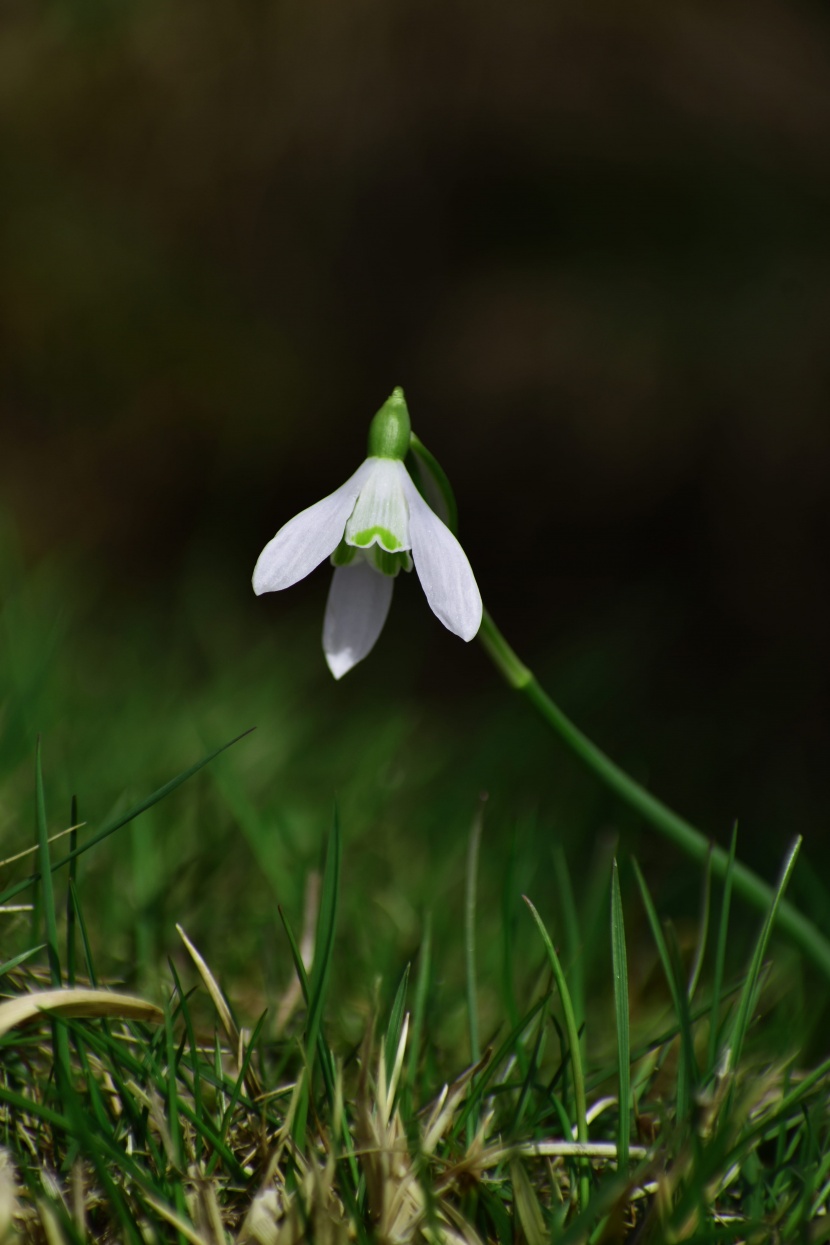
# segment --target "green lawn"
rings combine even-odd
[[[8,540],[3,552],[0,737],[0,828],[3,860],[0,1145],[0,1239],[55,1242],[223,1241],[823,1241],[830,1184],[827,1077],[821,1022],[827,983],[793,942],[771,930],[774,905],[755,909],[740,899],[731,862],[722,879],[660,839],[568,758],[561,744],[481,662],[453,698],[424,694],[423,616],[400,617],[372,672],[333,684],[318,652],[319,615],[229,599],[222,575],[185,575],[179,590],[151,602],[108,601],[81,568],[46,566],[24,573]],[[781,830],[781,889],[799,867],[787,826]]]

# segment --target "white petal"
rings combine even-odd
[[[256,594],[284,589],[304,578],[318,565],[333,552],[343,537],[345,527],[364,482],[371,473],[371,460],[366,460],[356,472],[336,491],[300,513],[284,525],[262,551],[255,566],[252,583]]]
[[[410,548],[407,504],[404,491],[404,478],[409,479],[408,474],[401,461],[382,458],[369,458],[366,462],[371,464],[371,472],[363,484],[354,510],[346,526],[345,536],[348,544],[364,549],[376,543],[391,553]]]
[[[447,628],[467,642],[479,631],[482,617],[482,600],[469,562],[457,539],[424,501],[411,479],[406,472],[406,497],[409,507],[412,550],[415,568],[431,609]]]
[[[327,602],[323,631],[323,645],[327,663],[335,678],[339,679],[371,651],[384,625],[391,603],[394,580],[374,570],[369,563],[360,558],[349,565],[335,568]]]

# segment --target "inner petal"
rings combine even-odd
[[[362,549],[376,544],[391,554],[410,549],[409,516],[402,480],[403,464],[396,460],[376,458],[367,460],[372,463],[372,470],[361,490],[354,509],[345,527],[345,539],[348,544]]]
[[[353,556],[368,559],[377,571],[386,576],[396,578],[400,570],[411,572],[413,564],[410,554],[406,551],[390,553],[377,544],[363,553],[351,547],[349,551]]]

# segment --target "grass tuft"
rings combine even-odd
[[[747,963],[729,945],[730,869],[726,867],[715,950],[708,953],[712,876],[705,874],[700,918],[692,934],[663,921],[644,874],[633,864],[645,918],[626,900],[616,860],[582,900],[559,851],[555,871],[560,920],[551,923],[525,898],[542,945],[522,939],[519,895],[502,897],[502,915],[511,928],[485,954],[476,881],[486,862],[477,818],[467,859],[466,902],[454,945],[439,944],[428,915],[413,951],[386,979],[345,996],[337,981],[345,959],[341,906],[344,862],[339,814],[333,817],[321,872],[309,861],[303,936],[299,943],[284,909],[282,951],[297,979],[266,1008],[238,1005],[180,923],[176,954],[137,993],[111,974],[98,932],[101,896],[91,908],[78,885],[76,843],[62,862],[52,862],[40,752],[35,777],[37,899],[35,915],[6,913],[23,947],[10,946],[0,978],[0,1240],[65,1245],[166,1242],[218,1245],[286,1245],[290,1242],[448,1242],[452,1245],[527,1242],[820,1241],[830,1208],[830,1061],[813,1066],[793,1042],[784,980],[793,963],[776,964],[775,923],[799,853],[793,845]],[[601,953],[596,930],[597,894],[607,898],[610,871],[610,937]],[[462,988],[452,997],[442,980],[455,959]],[[456,1012],[455,1045],[447,1046],[446,1011]]]

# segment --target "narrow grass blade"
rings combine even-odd
[[[306,971],[299,945],[289,920],[279,904],[276,905],[291,951],[291,958],[294,962],[294,967],[307,1008],[311,994],[309,983],[309,976]],[[321,1031],[317,1037],[317,1054],[320,1058],[320,1063],[326,1084],[326,1090],[332,1103],[335,1090],[335,1063]],[[304,1101],[304,1094],[309,1093],[309,1078],[304,1077],[295,1119],[304,1119],[303,1113],[308,1103]]]
[[[691,1108],[699,1087],[700,1073],[695,1047],[694,1034],[688,997],[684,984],[684,971],[681,953],[675,926],[668,920],[664,926],[664,934],[674,979],[677,986],[676,996],[679,1009],[678,1020],[680,1047],[680,1059],[677,1077],[677,1119],[682,1120],[686,1117],[680,1108]]]
[[[465,898],[465,956],[468,1020],[471,1061],[475,1063],[480,1059],[480,1043],[479,1039],[476,970],[475,935],[476,895],[479,851],[483,825],[483,807],[480,806],[473,821],[468,846]]]
[[[66,896],[66,975],[69,986],[75,985],[76,965],[76,919],[75,906],[72,895],[72,890],[77,884],[77,855],[74,854],[77,848],[78,810],[77,796],[73,794],[71,803],[70,824],[70,846],[69,883]]]
[[[529,1061],[527,1061],[513,1116],[508,1131],[510,1135],[517,1135],[530,1100],[531,1094],[535,1086],[544,1045],[545,1031],[543,1019],[541,1016]]]
[[[717,939],[712,991],[712,1000],[709,1027],[708,1064],[707,1072],[710,1077],[714,1074],[718,1049],[719,1012],[725,967],[733,873],[736,851],[738,826],[736,822],[733,828],[725,872]]]
[[[39,944],[38,946],[30,948],[0,965],[0,980],[6,975],[11,972],[22,964],[45,948],[45,944]]]
[[[618,1170],[625,1176],[628,1170],[630,1126],[630,1017],[627,962],[623,911],[617,863],[614,859],[612,874],[611,903],[611,935],[617,1041],[619,1090],[618,1095],[619,1122],[618,1135]]]
[[[329,1096],[333,1101],[334,1089],[333,1062],[322,1038],[322,1015],[330,972],[335,932],[341,861],[341,843],[338,812],[335,806],[332,827],[327,845],[315,939],[314,957],[310,974],[306,974],[298,944],[286,916],[280,907],[279,912],[288,936],[296,968],[308,1009],[305,1044],[305,1055],[307,1072],[297,1104],[293,1127],[293,1138],[301,1150],[304,1145],[307,1114],[313,1087],[313,1072],[316,1055],[320,1044],[321,1067]]]
[[[203,1112],[203,1103],[198,1049],[187,997],[184,992],[176,969],[172,959],[168,959],[168,963],[180,1001],[180,1007],[190,1050],[193,1078],[193,1086],[192,1091],[196,1116],[201,1119]]]
[[[484,1208],[495,1230],[495,1238],[499,1245],[515,1245],[515,1238],[513,1217],[507,1209],[501,1196],[502,1190],[496,1191],[491,1189],[486,1185],[481,1185],[480,1194]]]
[[[420,950],[409,1041],[409,1056],[407,1074],[407,1089],[411,1094],[414,1090],[420,1052],[420,1044],[425,1020],[430,978],[431,962],[432,920],[431,914],[427,912],[424,923],[424,932]]]
[[[288,938],[294,964],[306,1006],[308,1006],[309,996],[309,980],[298,943],[289,920],[281,905],[278,905],[278,912],[285,931]]]
[[[178,1062],[171,1015],[169,1006],[164,1007],[164,1022],[166,1053],[168,1121],[171,1153],[170,1158],[178,1174],[182,1172],[182,1155],[181,1132],[177,1079],[177,1070]]]
[[[41,900],[43,908],[45,927],[45,938],[52,985],[58,989],[61,985],[61,972],[57,938],[57,928],[55,903],[50,864],[50,854],[42,770],[41,741],[38,737],[36,748],[36,816],[39,863],[41,878]]]
[[[517,832],[514,824],[511,834],[508,858],[502,889],[501,927],[502,931],[502,993],[510,1024],[515,1025],[518,1021],[519,1017],[514,980],[514,949],[517,918],[515,898],[519,889],[517,885],[518,859]]]
[[[543,1010],[550,1000],[551,995],[549,991],[539,998],[513,1028],[497,1050],[493,1058],[488,1060],[475,1080],[470,1090],[467,1101],[459,1114],[453,1133],[456,1137],[472,1113],[477,1111],[497,1072],[511,1056],[517,1052],[521,1045],[523,1036],[539,1013]],[[523,1075],[527,1076],[527,1070],[530,1061],[525,1053],[523,1064]]]
[[[330,973],[335,933],[341,862],[341,840],[338,811],[335,807],[332,828],[327,847],[315,941],[314,958],[309,980],[308,1020],[306,1034],[306,1051],[310,1069],[313,1069],[317,1043]]]
[[[632,860],[633,866],[653,937],[664,971],[671,995],[680,1032],[681,1060],[678,1076],[676,1112],[678,1120],[685,1120],[688,1115],[691,1088],[697,1080],[690,1016],[686,992],[682,985],[650,893],[636,860]]]
[[[386,1032],[384,1051],[387,1076],[391,1077],[399,1045],[406,1007],[407,991],[411,965],[407,964],[398,987],[391,1010]]]
[[[147,1204],[171,1227],[175,1229],[180,1242],[186,1242],[190,1245],[209,1245],[207,1238],[193,1227],[183,1215],[181,1208],[174,1209],[165,1205],[160,1199],[150,1194],[145,1195]]]
[[[150,795],[110,822],[83,844],[75,848],[70,854],[51,864],[51,871],[54,872],[86,852],[170,794],[223,752],[247,736],[255,728],[251,728],[235,738],[212,751],[199,761],[169,781]],[[41,875],[37,872],[9,887],[0,894],[0,904],[4,903],[37,882]]]
[[[711,850],[707,857],[702,889],[701,910],[697,942],[688,981],[686,993],[690,1003],[694,998],[699,982],[705,957],[710,919],[711,901],[712,866]]]
[[[222,1132],[222,1140],[226,1139],[233,1113],[241,1097],[242,1086],[247,1082],[251,1068],[252,1062],[267,1014],[267,1012],[263,1012],[257,1021],[246,1047],[241,1067],[233,1087],[229,1103],[226,1109]]]
[[[586,1094],[580,1041],[569,990],[558,956],[545,926],[530,899],[523,896],[537,926],[546,949],[553,974],[561,999],[567,1034],[573,1081],[577,1134],[580,1142],[587,1145],[588,1139]],[[588,1165],[584,1160],[579,1163],[579,1205],[583,1209],[588,1205],[590,1194],[590,1182]]]
[[[66,1116],[42,1103],[38,1099],[16,1092],[0,1081],[0,1102],[5,1102],[15,1111],[22,1115],[27,1114],[31,1115],[52,1127],[66,1133],[71,1128]]]
[[[584,952],[572,882],[565,855],[561,845],[557,844],[553,849],[553,866],[556,879],[565,945],[567,949],[568,974],[576,1021],[579,1028],[584,1024],[585,1014],[585,981]]]
[[[317,1050],[329,1103],[336,1115],[337,1079],[334,1058],[320,1027],[317,1039]],[[305,1125],[308,1111],[310,1090],[308,1068],[306,1064],[298,1089],[291,1136],[298,1145],[305,1134]],[[278,905],[278,911],[289,942],[302,993],[307,1005],[310,997],[310,986],[300,950],[291,925],[284,911]],[[340,1111],[343,1139],[349,1158],[355,1189],[359,1186],[360,1180],[357,1162],[353,1152],[354,1148],[349,1132],[349,1126],[345,1113]]]
[[[548,1245],[549,1235],[538,1199],[524,1166],[517,1159],[510,1164],[510,1171],[517,1217],[522,1231],[522,1239],[530,1245]]]
[[[41,898],[44,917],[46,941],[51,983],[56,991],[60,991],[62,983],[53,882],[50,864],[50,849],[47,822],[42,767],[41,741],[39,736],[36,747],[36,818],[39,865],[41,877]],[[70,1052],[67,1031],[53,1013],[51,1026],[56,1085],[62,1101],[65,1087],[70,1075]]]
[[[785,861],[772,902],[757,939],[738,1006],[735,1020],[730,1037],[730,1065],[733,1069],[738,1066],[745,1038],[757,1001],[759,990],[758,981],[769,940],[781,902],[793,872],[802,841],[801,835],[795,840]]]
[[[89,979],[93,988],[97,988],[98,982],[89,936],[84,915],[80,903],[78,894],[74,883],[70,879],[69,888],[69,897],[77,920],[77,924],[81,937],[81,941],[84,953],[84,959]]]

